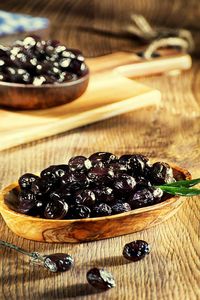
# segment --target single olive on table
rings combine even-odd
[[[103,217],[128,212],[135,209],[152,205],[162,202],[169,198],[177,188],[172,186],[176,184],[172,168],[166,163],[162,162],[150,163],[148,158],[141,154],[136,154],[124,155],[119,158],[112,153],[104,152],[97,152],[88,157],[80,156],[72,157],[67,164],[49,166],[41,172],[39,176],[29,173],[23,175],[18,179],[19,187],[17,200],[13,202],[6,198],[6,204],[13,210],[20,213],[40,218],[51,219],[78,219]],[[165,192],[166,188],[172,190],[172,192]]]
[[[34,35],[28,36],[22,40],[17,40],[9,47],[0,46],[0,104],[5,106],[22,109],[30,109],[45,108],[67,103],[77,98],[84,92],[87,87],[89,78],[89,70],[85,62],[85,58],[80,50],[67,47],[56,40],[43,40],[39,37]]]
[[[0,240],[0,246],[6,247],[12,249],[29,257],[30,257],[31,261],[32,264],[36,264],[46,268],[48,270],[55,273],[60,272],[64,272],[69,270],[73,267],[74,263],[74,261],[73,257],[68,254],[64,253],[57,253],[45,255],[41,255],[40,253],[36,252],[29,252],[15,245],[2,240]]]
[[[88,271],[86,276],[88,283],[94,287],[95,288],[101,290],[107,290],[116,286],[116,284],[112,274],[107,271],[103,269],[95,268],[93,268]]]
[[[142,240],[137,240],[126,244],[123,249],[123,256],[127,259],[134,262],[138,261],[142,259],[147,255],[150,253],[150,247],[148,243]]]

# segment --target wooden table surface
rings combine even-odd
[[[199,244],[200,228],[200,198],[189,198],[177,214],[163,224],[145,231],[102,241],[80,244],[45,244],[25,240],[14,235],[5,225],[0,218],[0,238],[13,243],[28,250],[44,253],[68,252],[75,257],[75,267],[67,273],[59,274],[52,274],[41,268],[30,266],[26,258],[6,249],[0,248],[0,299],[44,300],[55,299],[119,299],[158,300],[162,299],[173,300],[191,300],[200,299],[200,248]],[[194,61],[192,69],[177,77],[157,76],[139,79],[140,81],[160,90],[163,96],[162,102],[159,108],[147,108],[140,111],[123,115],[66,133],[11,149],[0,153],[1,178],[0,183],[1,187],[9,184],[25,172],[35,172],[51,164],[64,162],[72,155],[87,155],[96,151],[109,151],[119,155],[128,152],[142,152],[154,160],[161,160],[175,163],[190,170],[194,178],[200,175],[200,61]],[[87,1],[31,1],[12,1],[1,3],[1,9],[6,9],[50,17],[53,25],[51,35],[74,47],[82,48],[89,57],[117,50],[130,50],[134,43],[129,39],[117,36],[110,36],[82,30],[78,27],[87,20],[87,26],[94,28],[98,23],[103,29],[107,26],[109,18],[98,18],[98,11],[102,13],[104,7],[100,3],[107,5],[105,1],[91,3],[90,8],[83,13],[82,8]],[[117,285],[114,289],[101,293],[97,293],[86,284],[86,273],[88,269],[95,266],[104,267],[114,275]],[[124,244],[136,239],[143,239],[149,242],[152,247],[151,254],[142,261],[135,263],[127,263],[122,257],[122,249]],[[110,28],[114,28],[117,16],[114,7],[114,1],[110,1],[109,9],[113,16],[110,20]]]

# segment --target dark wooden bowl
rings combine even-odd
[[[14,190],[18,187],[18,183],[13,183],[1,191],[0,198],[0,211],[8,227],[16,234],[24,238],[42,242],[49,242],[53,243],[58,242],[66,242],[73,243],[97,240],[114,237],[139,231],[149,228],[162,222],[174,215],[184,202],[186,198],[182,197],[172,197],[160,203],[150,206],[133,210],[129,212],[119,214],[105,217],[71,220],[52,220],[33,217],[18,213],[12,210],[4,203],[4,198],[13,197]],[[187,170],[174,166],[173,169],[176,180],[191,179],[191,175]]]
[[[82,95],[86,89],[88,85],[89,79],[89,72],[86,75],[74,81],[57,84],[47,84],[40,86],[34,86],[31,84],[22,84],[12,83],[0,81],[0,106],[2,106],[19,110],[24,110],[43,109],[65,104],[71,102]]]

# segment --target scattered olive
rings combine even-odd
[[[127,243],[124,247],[123,252],[123,256],[127,259],[133,261],[138,261],[142,259],[147,255],[150,253],[150,247],[148,243],[142,240],[137,240],[130,243]]]
[[[88,283],[92,285],[95,288],[101,290],[107,290],[116,286],[115,281],[111,273],[110,273],[103,269],[94,268],[90,270],[89,270],[86,275]]]
[[[62,253],[56,253],[54,254],[46,255],[44,258],[44,267],[52,271],[53,272],[64,272],[69,270],[73,267],[74,263],[74,260],[70,255]]]

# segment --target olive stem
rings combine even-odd
[[[28,256],[32,258],[32,261],[38,260],[43,262],[44,261],[44,257],[39,254],[40,253],[34,252],[29,252],[13,244],[6,242],[2,240],[0,240],[0,245],[14,250],[18,252]]]

